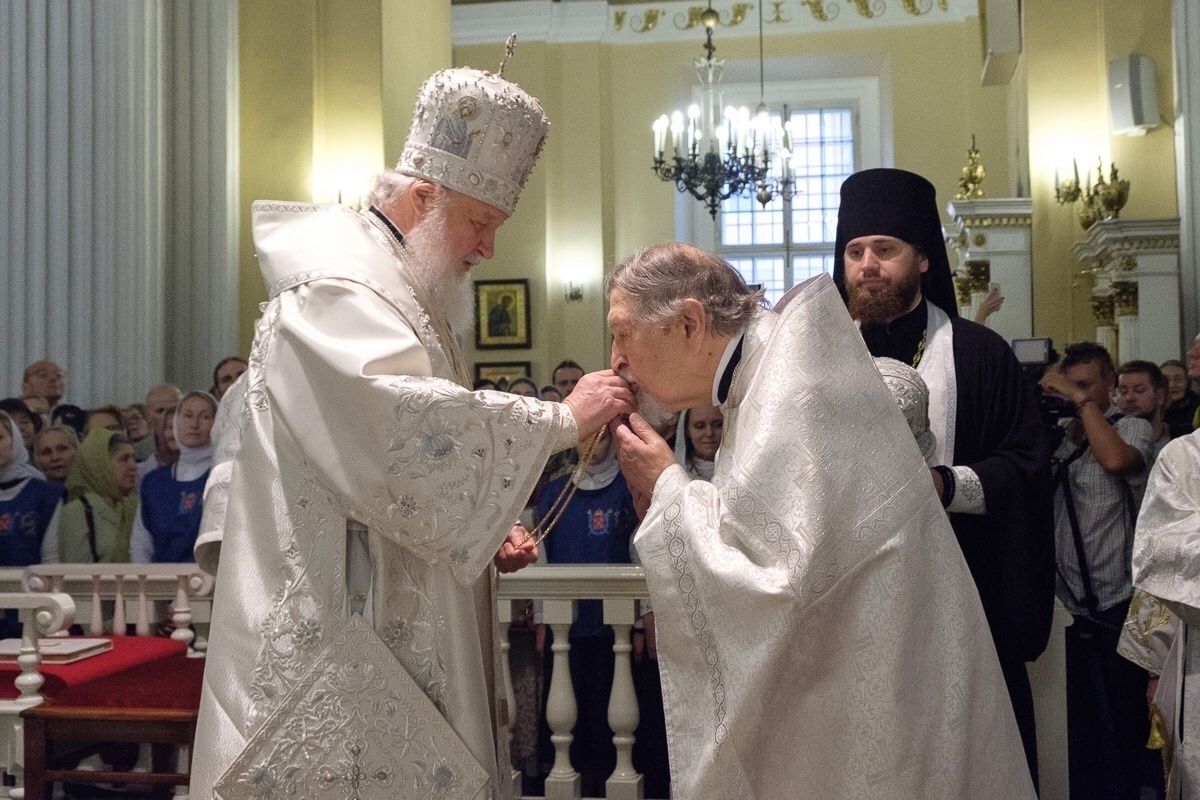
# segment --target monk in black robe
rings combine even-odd
[[[1050,508],[1050,447],[1046,427],[1041,422],[1034,388],[1026,381],[1008,344],[992,330],[959,317],[933,186],[921,176],[895,169],[872,169],[852,175],[842,186],[833,275],[873,357],[886,356],[915,366],[930,387],[930,426],[940,441],[931,474],[979,592],[1001,664],[1035,784],[1037,779],[1035,733],[1032,695],[1025,663],[1036,659],[1046,646],[1053,609],[1054,567],[1053,515]]]

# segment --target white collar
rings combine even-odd
[[[714,374],[711,395],[713,406],[720,406],[719,391],[720,385],[735,351],[745,335],[746,328],[743,328],[740,332],[730,339]]]

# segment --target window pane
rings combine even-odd
[[[813,255],[797,256],[793,258],[793,285],[801,282],[824,272],[832,274],[833,264],[833,254],[826,255]]]
[[[784,200],[776,198],[764,208],[752,195],[748,196],[735,196],[722,203],[718,218],[720,225],[720,246],[777,244],[783,245]]]
[[[853,118],[851,108],[807,109],[790,112],[798,135],[793,142],[793,165],[797,179],[797,195],[792,204],[792,242],[797,244],[828,243],[834,241],[841,183],[854,171]]]
[[[785,261],[783,257],[768,256],[749,258],[733,258],[728,261],[742,276],[745,281],[749,284],[761,286],[765,290],[768,300],[772,303],[777,302],[787,289],[784,272],[784,265]]]

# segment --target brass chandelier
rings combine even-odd
[[[664,181],[674,182],[678,191],[687,193],[703,203],[714,220],[723,200],[752,193],[764,206],[778,196],[790,199],[796,192],[791,165],[792,125],[771,119],[765,101],[763,42],[763,18],[759,11],[759,51],[760,103],[754,115],[745,107],[722,106],[720,86],[725,60],[716,58],[712,33],[721,20],[710,1],[700,18],[705,30],[704,56],[693,61],[701,86],[700,104],[691,104],[686,113],[676,110],[669,116],[664,114],[653,122],[654,149],[653,170]]]

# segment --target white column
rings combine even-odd
[[[999,284],[1005,300],[1003,307],[989,318],[988,325],[1007,340],[1033,336],[1031,202],[1028,198],[983,198],[975,200],[951,202],[946,209],[954,221],[951,242],[963,261],[978,259],[990,262],[990,282]],[[976,298],[973,293],[969,319],[976,312],[983,297]]]
[[[633,768],[632,751],[639,719],[639,712],[630,663],[630,632],[636,612],[634,599],[609,599],[604,601],[604,622],[614,629],[614,675],[608,710],[608,721],[613,733],[613,740],[616,751],[616,766],[606,783],[605,797],[611,800],[643,800],[643,777]]]
[[[1118,329],[1115,325],[1101,325],[1096,328],[1095,341],[1102,346],[1108,351],[1115,361],[1121,357],[1119,348]]]
[[[1179,281],[1185,270],[1176,253],[1147,253],[1136,255],[1137,311],[1141,357],[1159,363],[1168,359],[1179,359],[1191,344],[1190,336],[1183,328],[1181,309],[1186,313],[1187,298],[1179,295]],[[1179,349],[1179,338],[1187,340],[1183,350]]]
[[[1177,113],[1174,121],[1178,203],[1180,211],[1180,270],[1179,279],[1182,316],[1182,330],[1177,352],[1183,352],[1190,346],[1193,336],[1200,331],[1200,279],[1197,272],[1200,261],[1200,197],[1196,196],[1200,178],[1200,5],[1192,0],[1174,0],[1174,37],[1176,104]]]
[[[569,666],[569,628],[574,618],[575,600],[545,600],[543,604],[543,619],[553,632],[553,670],[546,711],[547,722],[552,732],[551,739],[555,748],[555,762],[545,781],[545,797],[549,800],[572,800],[581,796],[580,777],[570,764],[569,750],[573,737],[572,732],[577,720],[577,709]]]
[[[1172,219],[1108,220],[1095,223],[1089,230],[1086,238],[1071,247],[1074,258],[1093,272],[1098,294],[1105,294],[1111,288],[1119,332],[1119,361],[1141,358],[1157,362],[1180,357],[1181,321],[1180,309],[1187,299],[1180,296],[1180,220]]]

